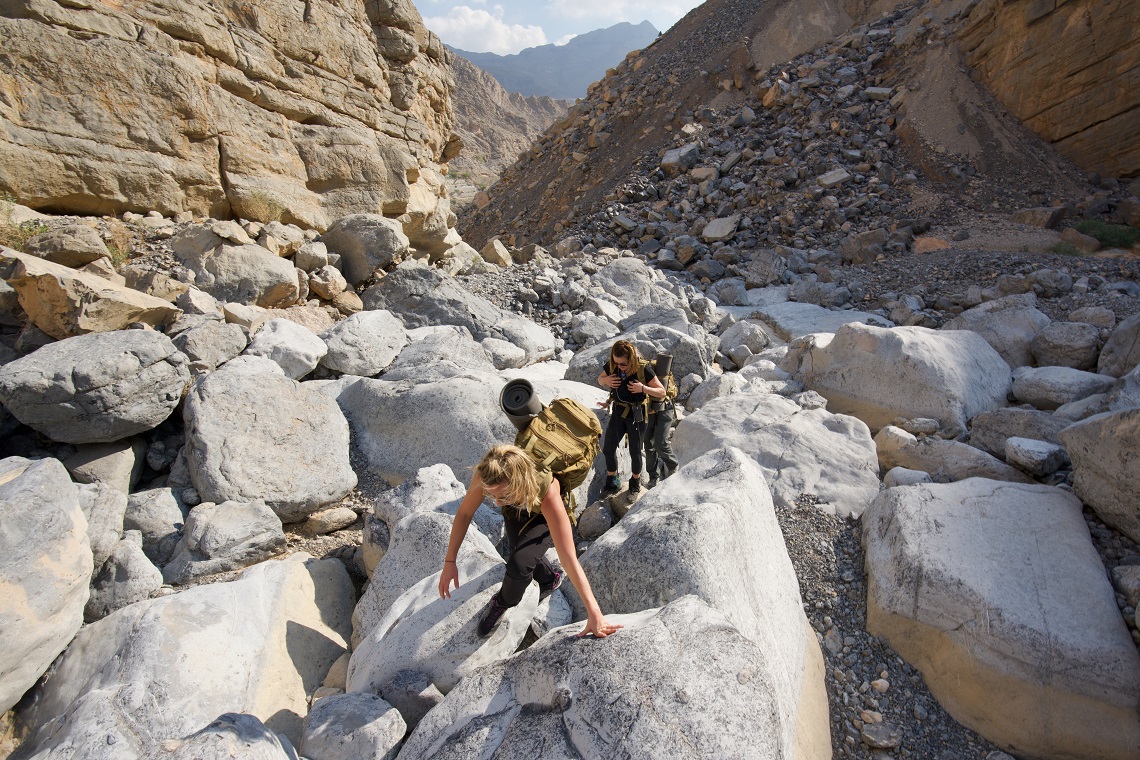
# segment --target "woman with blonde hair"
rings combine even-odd
[[[476,630],[480,637],[488,636],[508,609],[518,605],[532,579],[538,581],[542,596],[548,595],[561,584],[563,573],[553,568],[543,555],[552,544],[555,548],[564,571],[576,589],[587,610],[587,624],[579,636],[591,634],[601,639],[615,632],[623,626],[606,622],[576,555],[571,524],[561,496],[559,483],[548,470],[541,470],[526,451],[511,445],[499,445],[492,448],[475,467],[471,484],[456,513],[438,586],[441,598],[450,598],[451,585],[460,586],[456,561],[460,547],[476,510],[488,495],[502,508],[506,533],[511,550],[500,590],[493,597]]]

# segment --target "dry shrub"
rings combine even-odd
[[[122,221],[118,219],[110,219],[107,224],[107,235],[105,235],[105,242],[110,253],[112,262],[116,269],[126,262],[134,251],[135,237],[131,229]]]
[[[251,221],[262,223],[267,223],[271,221],[279,221],[286,209],[279,201],[263,191],[254,191],[244,198],[241,204],[244,217]]]

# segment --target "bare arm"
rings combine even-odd
[[[666,394],[666,390],[657,377],[653,377],[648,383],[644,384],[640,383],[635,380],[630,383],[629,387],[631,392],[636,393],[644,393],[655,399],[663,399]]]
[[[542,513],[548,525],[555,548],[562,566],[586,607],[588,618],[586,626],[578,636],[592,634],[598,638],[603,638],[614,633],[624,626],[606,621],[596,600],[583,569],[578,561],[573,541],[572,528],[561,497],[558,483],[554,479],[542,502]]]
[[[485,496],[482,484],[478,474],[474,474],[472,481],[460,505],[454,518],[443,568],[439,580],[438,589],[441,598],[449,599],[451,583],[457,590],[460,586],[456,561],[460,548],[475,512],[482,502]]]

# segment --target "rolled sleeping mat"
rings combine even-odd
[[[663,378],[667,376],[671,371],[671,366],[673,358],[670,354],[657,354],[654,368],[657,377],[661,379],[664,384]]]
[[[508,382],[504,387],[500,395],[500,405],[517,430],[521,431],[525,429],[533,418],[542,412],[543,405],[530,382],[524,379],[516,379]]]

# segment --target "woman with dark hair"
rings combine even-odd
[[[555,548],[564,571],[576,589],[587,611],[587,624],[579,636],[590,634],[602,639],[624,626],[606,622],[576,555],[571,524],[563,502],[559,483],[548,470],[540,469],[528,452],[511,445],[499,445],[491,449],[476,466],[471,484],[456,513],[438,586],[441,598],[450,598],[450,588],[460,586],[456,561],[460,547],[476,510],[486,496],[491,496],[502,509],[505,530],[511,549],[500,590],[493,597],[476,630],[480,637],[488,637],[508,609],[518,605],[532,579],[538,581],[541,595],[552,593],[562,583],[563,573],[553,568],[543,555],[552,544]]]
[[[643,443],[646,429],[650,399],[660,400],[666,396],[666,390],[657,377],[651,364],[642,360],[636,347],[630,341],[622,339],[613,344],[607,361],[597,379],[598,383],[611,391],[610,417],[604,434],[602,450],[607,469],[607,478],[602,492],[615,494],[622,487],[617,471],[617,449],[623,437],[627,437],[631,459],[631,474],[627,491],[634,496],[643,488],[640,479],[643,467]]]

